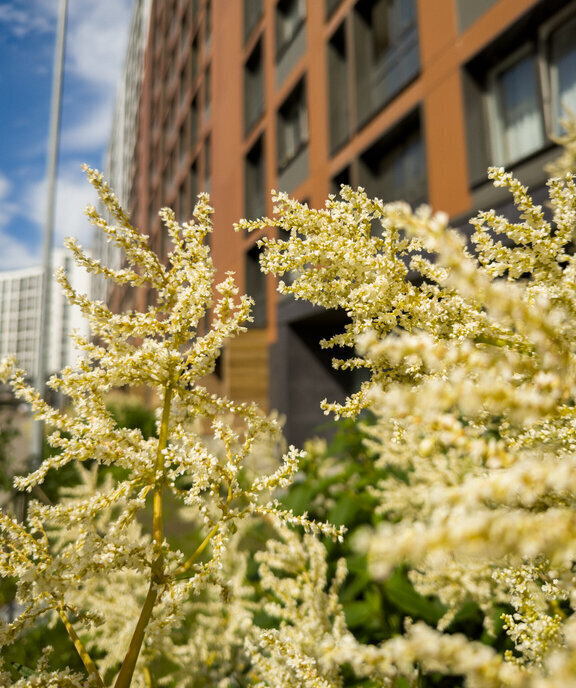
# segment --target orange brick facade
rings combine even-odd
[[[273,280],[257,277],[255,239],[232,231],[238,218],[271,211],[268,189],[281,189],[317,207],[343,182],[366,187],[369,193],[390,201],[400,197],[447,211],[455,225],[465,228],[467,219],[479,208],[507,204],[506,196],[492,189],[480,172],[492,163],[511,167],[540,193],[545,179],[543,164],[558,153],[547,136],[558,131],[556,101],[576,98],[569,71],[576,49],[576,1],[561,0],[153,0],[138,124],[136,167],[130,203],[135,222],[161,252],[167,251],[156,210],[169,204],[183,220],[189,217],[196,192],[208,189],[215,211],[211,243],[217,271],[233,270],[257,302],[256,327],[244,344],[231,345],[224,354],[217,383],[223,391],[241,400],[255,395],[260,402],[287,414],[287,436],[299,443],[323,420],[317,404],[323,397],[340,398],[354,388],[355,380],[336,376],[315,340],[343,326],[344,315],[321,313],[305,305],[277,297]]]

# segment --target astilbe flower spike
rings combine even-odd
[[[53,409],[25,382],[25,373],[9,361],[0,366],[3,381],[10,381],[17,396],[30,404],[35,416],[52,428],[48,440],[57,453],[45,458],[38,469],[16,480],[17,489],[28,491],[41,484],[50,470],[77,464],[85,486],[55,504],[30,503],[23,524],[1,512],[0,576],[15,578],[20,612],[12,623],[0,622],[0,647],[10,645],[43,614],[63,623],[86,669],[86,679],[65,671],[53,675],[39,665],[33,685],[116,686],[143,685],[159,648],[167,649],[165,635],[178,627],[189,606],[187,602],[211,585],[225,583],[220,574],[239,524],[258,515],[275,518],[338,538],[339,530],[281,510],[272,494],[276,488],[290,483],[299,466],[299,453],[292,447],[269,476],[246,473],[245,466],[255,444],[279,433],[279,423],[252,404],[239,404],[208,392],[199,380],[211,372],[226,340],[243,332],[250,317],[251,299],[239,295],[231,274],[214,286],[215,272],[204,237],[211,231],[211,209],[206,195],[200,195],[191,223],[178,224],[171,209],[160,211],[172,248],[165,266],[151,249],[147,237],[137,232],[99,172],[86,168],[87,175],[113,222],[109,223],[92,207],[87,210],[88,218],[125,252],[127,267],[115,271],[85,254],[75,239],[66,242],[77,261],[93,274],[100,274],[120,284],[146,288],[154,295],[145,311],[112,312],[107,305],[76,292],[62,271],[57,277],[70,302],[78,306],[90,324],[94,341],[75,337],[85,356],[48,381],[69,403],[64,411]],[[156,437],[145,439],[139,430],[119,428],[105,403],[110,390],[146,386],[160,403]],[[164,521],[168,495],[194,514],[189,531],[199,544],[190,552],[172,549],[166,538]],[[151,533],[147,535],[140,524],[140,513],[151,510]],[[207,443],[198,423],[209,429],[215,439]],[[211,328],[202,332],[201,325],[211,308]],[[120,603],[113,585],[132,597]],[[93,659],[94,653],[105,654],[102,662]],[[118,604],[122,604],[122,620],[118,619]],[[28,685],[21,678],[14,685]]]
[[[418,623],[407,627],[405,635],[368,647],[347,636],[336,642],[341,663],[349,662],[358,676],[370,676],[383,686],[400,672],[415,686],[421,671],[463,675],[468,686],[524,686],[546,688],[574,683],[576,520],[576,259],[572,245],[576,223],[576,183],[569,174],[549,180],[548,211],[534,204],[526,188],[509,173],[496,167],[488,172],[495,185],[509,189],[521,219],[515,223],[493,211],[482,212],[471,222],[475,230],[470,246],[462,234],[448,227],[447,217],[422,206],[414,211],[406,204],[369,199],[362,189],[342,188],[340,198],[331,196],[324,208],[316,210],[276,193],[274,217],[255,222],[242,221],[237,227],[249,230],[272,227],[279,233],[261,239],[263,269],[279,276],[290,274],[290,284],[280,281],[280,291],[325,307],[344,309],[349,320],[345,330],[322,345],[346,345],[356,350],[348,361],[335,361],[335,367],[367,368],[368,380],[342,405],[324,402],[327,411],[353,416],[368,407],[376,421],[365,428],[380,469],[394,469],[370,492],[379,502],[380,525],[358,536],[357,548],[368,553],[373,578],[384,579],[399,565],[410,565],[413,585],[424,595],[435,595],[447,606],[437,630]],[[461,636],[446,632],[464,602],[474,601],[483,612],[486,631],[493,633],[499,606],[511,608],[501,619],[513,650],[504,655]]]

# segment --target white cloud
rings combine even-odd
[[[106,147],[110,132],[114,102],[121,74],[127,43],[132,0],[99,0],[99,2],[70,2],[67,35],[65,74],[82,83],[89,92],[90,110],[84,102],[76,111],[76,105],[66,101],[64,107],[64,128],[62,132],[62,147],[65,152],[78,152]]]
[[[27,267],[41,263],[44,242],[43,231],[45,221],[46,195],[46,180],[29,183],[14,200],[6,203],[6,199],[12,191],[12,187],[7,178],[0,174],[0,258],[0,270]],[[93,230],[83,213],[85,206],[96,202],[96,196],[77,163],[75,167],[77,173],[67,170],[58,178],[53,244],[55,248],[62,248],[65,237],[74,236],[87,248],[92,244]],[[38,228],[36,238],[15,234],[19,218],[27,221],[26,226],[31,222]]]
[[[42,259],[41,256],[41,247],[38,245],[32,252],[29,246],[22,242],[17,238],[0,229],[0,242],[2,246],[2,251],[0,251],[0,270],[9,270],[22,268],[40,264]]]
[[[68,153],[82,154],[86,156],[89,152],[106,148],[109,140],[112,119],[113,103],[103,99],[91,108],[88,115],[74,118],[74,122],[64,128],[61,135],[61,148]]]
[[[92,230],[82,213],[85,204],[95,201],[94,194],[80,170],[80,162],[69,163],[70,154],[82,161],[89,161],[106,148],[110,132],[115,96],[121,73],[127,43],[129,22],[133,0],[100,0],[93,2],[69,0],[61,148],[62,159],[58,181],[55,229],[55,245],[60,247],[65,236],[76,235],[85,246],[91,245]],[[0,269],[28,266],[40,262],[43,242],[41,238],[46,200],[45,182],[32,181],[21,188],[0,173]],[[56,0],[8,0],[0,3],[0,24],[16,38],[32,45],[34,35],[50,33],[53,40],[60,3]],[[37,225],[38,239],[30,250],[30,236],[18,238],[18,216]],[[42,148],[47,144],[39,142]]]
[[[0,230],[7,226],[12,219],[17,209],[15,204],[10,200],[12,193],[12,184],[7,176],[6,176],[0,172]]]
[[[118,65],[122,63],[126,44],[126,36],[133,0],[100,0],[96,2],[87,2],[79,0],[70,0],[68,4],[68,15],[66,45],[66,50],[70,68],[80,77],[94,83],[114,86],[117,80]],[[0,23],[16,37],[21,38],[40,33],[54,33],[61,3],[56,0],[12,0],[0,3]]]
[[[66,125],[62,133],[62,147],[64,151],[74,153],[106,147],[110,133],[114,102],[121,74],[126,48],[132,0],[101,0],[95,3],[71,2],[68,29],[66,71],[88,87],[91,94],[89,111],[83,106],[75,117],[74,108],[68,105],[70,118],[64,113]]]
[[[13,198],[13,186],[9,179],[0,172],[0,245],[2,248],[0,252],[0,270],[22,268],[38,262],[38,257],[31,254],[30,248],[12,232],[8,232],[7,229],[14,221],[18,217],[19,211],[19,205]]]
[[[46,33],[52,29],[53,21],[53,12],[48,11],[38,12],[33,3],[23,3],[22,1],[15,0],[14,2],[10,2],[0,5],[0,24],[4,24],[12,33],[16,38],[23,38],[35,33]],[[55,7],[54,1],[51,5]],[[50,6],[45,9],[49,10]]]
[[[29,247],[15,236],[8,233],[6,229],[18,214],[18,204],[11,200],[13,189],[11,182],[6,176],[0,173],[0,245],[2,249],[0,252],[0,270],[18,268],[27,266],[37,261],[35,257],[31,256]]]
[[[84,208],[89,204],[94,204],[96,200],[95,193],[87,181],[78,164],[76,173],[67,170],[59,176],[56,194],[56,209],[54,227],[54,247],[61,247],[65,238],[69,236],[74,236],[85,246],[91,246],[92,229],[83,213]],[[24,191],[22,199],[22,207],[27,209],[25,216],[40,227],[44,226],[44,215],[46,204],[46,182],[43,180],[29,185]]]
[[[70,8],[67,44],[67,51],[70,67],[74,74],[87,81],[115,92],[125,53],[127,41],[127,32],[131,10],[132,0],[100,0],[96,2],[81,2],[71,3]]]
[[[66,57],[64,91],[65,96],[63,118],[62,146],[66,152],[75,152],[87,147],[90,151],[106,145],[111,127],[113,106],[121,73],[127,44],[129,24],[133,0],[99,0],[95,3],[71,0],[68,4],[68,17],[66,39]],[[14,0],[0,4],[0,21],[16,38],[30,40],[31,34],[46,33],[55,33],[59,4],[56,0]],[[82,84],[85,99],[77,116],[74,88],[74,82]],[[86,117],[86,102],[91,103],[91,113]]]

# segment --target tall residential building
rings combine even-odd
[[[37,374],[40,313],[42,306],[42,294],[45,287],[44,269],[41,265],[28,268],[0,271],[0,357],[15,356],[19,367],[24,368],[34,380]],[[51,291],[50,300],[51,316],[47,343],[48,349],[47,372],[50,375],[59,371],[65,366],[73,364],[79,354],[69,335],[74,330],[85,336],[89,335],[88,327],[78,308],[69,304],[59,285],[53,277],[49,282]],[[52,257],[52,264],[56,267],[62,267],[73,287],[81,293],[89,293],[89,277],[83,268],[78,267],[73,260],[71,254],[62,250],[55,250]]]
[[[104,167],[105,178],[119,199],[122,205],[126,207],[130,198],[135,177],[135,164],[136,138],[139,132],[140,100],[143,75],[145,53],[149,31],[150,12],[152,0],[134,0],[127,49],[121,78],[118,87],[110,139]],[[119,267],[122,259],[119,249],[113,244],[107,241],[105,235],[99,231],[94,231],[92,251],[103,263],[111,267]],[[108,283],[101,275],[92,276],[92,297],[106,302]]]
[[[492,164],[510,167],[535,190],[536,198],[544,197],[544,164],[558,153],[548,136],[558,133],[563,104],[576,110],[576,0],[152,0],[137,124],[134,173],[128,204],[135,222],[162,255],[167,251],[166,238],[156,213],[161,206],[171,205],[181,219],[189,218],[197,191],[208,190],[215,208],[212,252],[218,271],[236,270],[239,282],[256,300],[253,329],[226,349],[218,371],[220,388],[236,399],[257,398],[286,414],[288,440],[299,443],[325,420],[318,406],[321,398],[342,399],[357,383],[353,376],[331,370],[330,353],[319,349],[318,340],[343,328],[346,314],[322,311],[276,294],[273,279],[262,276],[258,269],[257,235],[234,234],[232,224],[243,216],[254,217],[272,211],[268,189],[281,189],[317,208],[343,183],[363,187],[385,201],[402,199],[448,212],[454,225],[465,228],[468,218],[482,207],[507,208],[509,197],[486,180],[486,167]],[[146,308],[145,294],[137,305]]]

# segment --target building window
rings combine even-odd
[[[341,1],[342,0],[326,0],[326,17],[329,18],[335,11],[339,5]]]
[[[372,46],[373,56],[375,61],[382,59],[397,44],[401,43],[403,36],[412,30],[416,23],[416,8],[413,0],[376,0],[370,6],[370,17],[372,28]]]
[[[560,121],[571,113],[576,116],[576,16],[573,17],[550,35],[549,42],[550,77],[552,132],[559,135],[562,130]]]
[[[576,108],[576,2],[572,2],[564,10],[552,16],[554,5],[541,3],[525,16],[521,25],[512,25],[466,65],[462,81],[467,114],[467,136],[470,182],[472,186],[485,183],[485,168],[492,164],[510,166],[521,163],[550,146],[548,139],[562,132],[561,119]]]
[[[180,104],[183,105],[187,98],[190,88],[189,69],[186,63],[180,73],[179,87],[180,99]]]
[[[306,14],[306,0],[279,0],[276,7],[276,43],[277,55],[283,53],[299,31],[305,20]]]
[[[246,40],[259,21],[263,13],[263,4],[262,0],[244,0],[244,35]]]
[[[212,171],[212,162],[211,139],[209,135],[205,140],[204,147],[204,182],[206,189],[209,189]]]
[[[198,73],[198,55],[199,57],[198,41],[195,37],[191,46],[190,60],[191,68],[191,79],[193,83]]]
[[[328,76],[329,98],[329,121],[330,147],[333,152],[346,142],[350,133],[350,123],[347,50],[344,23],[335,32],[328,44]]]
[[[247,218],[258,218],[264,216],[266,212],[266,187],[265,162],[263,138],[262,135],[252,147],[246,156],[245,163],[245,213]]]
[[[174,185],[176,164],[175,166],[176,151],[173,147],[168,156],[166,166],[164,172],[163,186],[164,198],[164,204],[171,193]]]
[[[197,201],[198,189],[198,168],[197,163],[195,160],[190,167],[188,178],[188,192],[191,203],[191,208],[195,207]]]
[[[197,142],[198,136],[198,98],[196,97],[192,100],[189,117],[189,123],[190,147],[193,148]]]
[[[343,169],[331,179],[330,184],[330,193],[337,195],[340,193],[342,186],[351,186],[351,171],[349,165]]]
[[[150,233],[156,227],[158,220],[158,212],[155,204],[151,200],[148,207],[148,226],[147,233]]]
[[[164,139],[165,141],[169,139],[174,129],[176,105],[175,98],[173,98],[167,105],[166,117],[165,121],[164,132]]]
[[[538,150],[544,145],[545,139],[537,68],[534,53],[525,54],[493,72],[490,77],[493,158],[495,163],[505,165],[525,157]]]
[[[259,249],[255,245],[245,256],[245,292],[252,297],[254,301],[252,312],[253,321],[247,325],[252,328],[265,328],[267,324],[267,305],[266,290],[267,282],[266,275],[261,271],[259,261]]]
[[[301,80],[296,86],[279,109],[278,118],[278,166],[280,170],[287,166],[308,143],[308,116],[306,98],[305,81]]]
[[[190,219],[189,216],[189,207],[190,199],[187,192],[187,185],[185,180],[179,187],[178,198],[178,218],[180,223],[186,222]]]
[[[180,39],[180,49],[183,54],[189,42],[189,36],[190,22],[189,13],[186,8],[182,19],[182,25]]]
[[[244,73],[244,103],[245,131],[247,132],[253,127],[263,114],[264,108],[264,72],[262,54],[262,40],[259,40],[246,63]]]
[[[361,0],[356,6],[354,15],[358,112],[361,121],[366,119],[393,97],[418,75],[420,67],[416,7],[415,0]]]
[[[424,145],[420,130],[419,112],[415,112],[391,131],[387,132],[360,156],[359,173],[359,182],[366,190],[369,196],[379,197],[386,202],[401,200],[415,206],[427,201],[427,180]]]
[[[211,104],[211,70],[209,65],[206,69],[204,79],[204,116],[207,121],[210,118]]]
[[[186,125],[182,124],[179,131],[178,143],[179,151],[179,160],[181,166],[186,159],[189,150],[187,134]]]
[[[210,45],[212,30],[212,9],[210,0],[206,0],[205,13],[205,42],[206,46]]]

